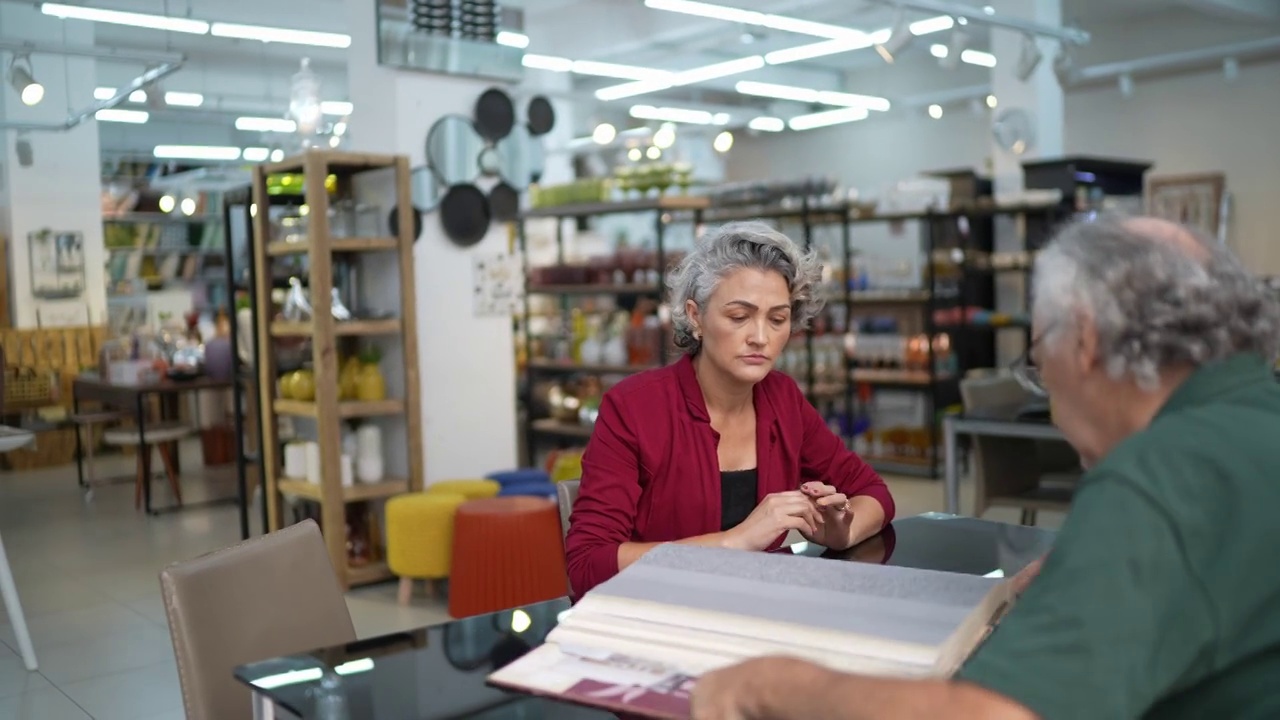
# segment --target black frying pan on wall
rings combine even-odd
[[[481,241],[487,233],[491,222],[491,211],[488,199],[475,185],[464,183],[453,185],[448,189],[439,206],[441,225],[447,237],[460,247],[469,247]]]
[[[505,182],[499,182],[490,189],[488,200],[494,219],[503,222],[514,221],[519,215],[519,193],[510,185]]]
[[[530,101],[527,107],[527,127],[530,135],[537,137],[549,133],[553,128],[555,121],[555,113],[551,103],[545,96],[535,96]]]
[[[474,126],[482,137],[491,142],[496,142],[507,136],[515,125],[515,111],[513,101],[507,93],[497,88],[489,88],[483,92],[477,100],[474,112]]]

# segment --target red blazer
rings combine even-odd
[[[605,393],[593,432],[583,458],[580,492],[574,505],[566,541],[566,558],[571,588],[578,597],[618,572],[617,549],[624,542],[665,542],[719,531],[721,527],[721,486],[717,453],[718,433],[714,432],[690,356],[675,363],[629,377]],[[872,496],[883,505],[886,525],[894,516],[894,502],[883,480],[831,431],[791,378],[775,370],[753,388],[757,419],[757,501],[772,493],[798,489],[803,482],[818,480],[833,485],[846,494]],[[785,533],[774,542],[772,550],[785,539]]]

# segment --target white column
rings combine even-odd
[[[4,150],[0,158],[0,232],[9,237],[9,270],[12,316],[14,327],[34,327],[38,321],[45,326],[106,322],[105,257],[100,207],[101,173],[97,122],[91,119],[68,131],[27,131],[0,130]],[[8,83],[7,73],[0,88],[0,117],[12,122],[62,122],[72,109],[81,110],[92,103],[96,72],[94,59],[40,53],[31,55],[33,75],[45,88],[45,98],[36,106],[26,107]],[[84,264],[84,292],[79,298],[60,300],[38,299],[33,296],[28,234],[43,229],[81,233]],[[93,46],[92,24],[64,21],[42,15],[35,4],[0,3],[0,36],[56,45]],[[16,149],[19,141],[30,144],[30,167],[23,167]]]
[[[495,223],[481,242],[465,250],[457,247],[444,235],[437,211],[424,214],[424,230],[415,247],[417,313],[425,461],[424,482],[481,476],[486,472],[514,467],[517,459],[514,349],[510,317],[476,317],[472,310],[473,259],[508,252],[507,226]],[[354,105],[350,133],[350,150],[408,155],[413,166],[425,165],[425,139],[433,121],[447,114],[470,115],[478,95],[496,82],[394,69],[377,65],[375,17],[365,3],[349,2],[351,45],[348,55],[349,96]],[[522,103],[517,102],[518,122],[523,120]]]
[[[1061,157],[1064,146],[1064,93],[1053,70],[1053,60],[1059,51],[1059,41],[1045,38],[1035,38],[1042,58],[1032,75],[1024,81],[1017,77],[1018,61],[1023,49],[1024,35],[1020,32],[993,26],[991,33],[991,50],[999,60],[991,72],[991,87],[999,105],[991,114],[993,122],[1002,112],[1018,108],[1029,114],[1033,131],[1033,141],[1025,154],[1019,155],[997,146],[993,136],[991,142],[994,193],[998,196],[1024,189],[1022,163],[1029,159]],[[1061,0],[990,0],[997,16],[1011,16],[1050,26],[1061,26]],[[1026,293],[1025,277],[1004,273],[997,278],[996,297],[998,308],[1004,311],[1024,310]],[[1019,236],[1020,223],[1009,217],[998,217],[995,226],[997,251],[1023,250],[1023,238]],[[1004,365],[1023,351],[1023,340],[1019,333],[998,334],[997,361]]]
[[[1053,61],[1059,50],[1059,43],[1054,39],[1038,38],[1037,44],[1043,57],[1033,74],[1025,82],[1017,77],[1017,67],[1024,40],[1023,33],[994,26],[991,31],[991,50],[999,62],[991,71],[991,88],[998,101],[998,107],[992,114],[993,119],[1006,110],[1014,108],[1025,110],[1031,117],[1034,130],[1034,142],[1026,153],[1020,156],[992,145],[995,193],[1021,190],[1023,186],[1021,163],[1030,159],[1062,156],[1064,144],[1064,93],[1053,71]],[[1056,26],[1061,24],[1061,0],[994,0],[990,3],[998,16],[1011,16],[1046,25]]]

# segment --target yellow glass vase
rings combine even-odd
[[[356,379],[356,396],[359,401],[374,401],[386,399],[386,387],[385,380],[378,363],[363,363]]]

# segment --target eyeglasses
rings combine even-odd
[[[1027,391],[1041,397],[1048,397],[1048,392],[1043,383],[1040,370],[1033,362],[1031,354],[1035,347],[1045,336],[1045,331],[1031,341],[1024,352],[1014,361],[1009,366],[1009,370],[1018,383]]]

